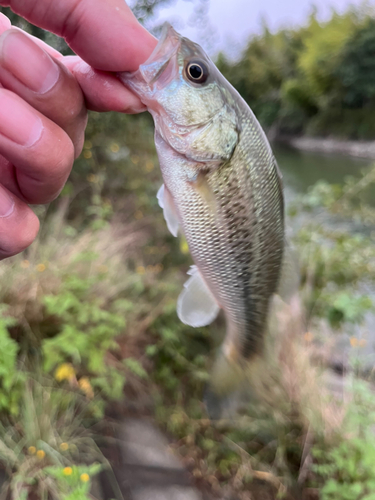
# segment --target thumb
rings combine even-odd
[[[94,68],[106,71],[133,71],[148,58],[156,44],[156,39],[139,24],[128,5],[122,0],[0,0],[0,5],[10,7],[13,11],[33,24],[56,34],[64,38],[73,51]]]

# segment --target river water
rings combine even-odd
[[[330,183],[343,183],[346,176],[359,176],[361,170],[371,164],[372,160],[341,155],[317,153],[308,151],[303,151],[290,147],[282,145],[273,145],[273,150],[283,175],[287,196],[292,193],[303,193],[307,191],[309,187],[313,185],[318,181],[322,179]]]

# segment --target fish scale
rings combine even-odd
[[[167,26],[153,54],[135,73],[119,75],[123,82],[138,95],[154,117],[156,131],[155,140],[164,182],[162,205],[167,222],[172,227],[179,226],[186,238],[197,270],[193,270],[179,300],[179,317],[185,322],[194,326],[206,324],[214,318],[219,307],[224,311],[227,323],[227,333],[222,350],[229,363],[250,359],[261,350],[266,329],[271,298],[277,289],[280,277],[284,250],[284,206],[281,176],[266,137],[250,108],[220,73],[202,49]],[[188,68],[195,64],[195,74],[202,75],[202,81],[195,81]]]

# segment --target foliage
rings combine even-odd
[[[308,309],[312,315],[327,317],[331,323],[336,326],[343,322],[361,322],[364,313],[373,308],[373,299],[367,294],[362,294],[360,284],[365,274],[367,281],[375,280],[373,272],[374,259],[373,242],[372,237],[354,236],[342,231],[330,231],[314,224],[310,224],[300,231],[297,242],[301,249],[299,256],[302,273],[301,277]]]
[[[119,347],[114,340],[125,327],[125,321],[120,307],[116,308],[117,304],[114,305],[113,310],[105,310],[102,300],[92,295],[91,290],[101,276],[89,276],[85,280],[76,275],[67,274],[61,283],[58,295],[48,295],[44,296],[45,313],[61,324],[61,329],[54,337],[45,339],[42,344],[45,370],[50,373],[59,365],[70,360],[77,371],[90,374],[91,384],[101,389],[106,396],[117,399],[121,397],[125,376],[117,369],[106,362],[106,354],[108,350],[115,350]],[[75,256],[77,260],[93,260],[96,256],[82,254]]]
[[[18,357],[19,347],[16,341],[10,338],[8,330],[14,323],[14,319],[5,315],[6,308],[2,307],[0,310],[0,342],[1,347],[0,352],[0,384],[1,388],[0,399],[0,412],[5,412],[13,415],[18,413],[19,407],[19,401],[21,397],[23,385],[25,381],[24,374],[18,370]]]
[[[341,430],[347,438],[338,442],[335,446],[328,450],[323,447],[315,446],[313,454],[317,462],[313,468],[320,478],[325,479],[321,492],[321,500],[373,500],[375,496],[375,474],[373,465],[375,457],[375,438],[372,426],[368,424],[375,418],[375,408],[373,394],[367,383],[360,381],[355,381],[353,386],[352,399],[346,413],[346,417],[343,422]]]
[[[321,314],[327,317],[332,326],[336,326],[344,322],[349,323],[362,323],[366,313],[374,309],[373,299],[367,295],[353,296],[353,291],[338,291],[334,293],[322,293],[320,299],[325,305],[325,307]]]
[[[342,86],[342,105],[354,108],[361,108],[365,106],[374,106],[375,88],[374,80],[375,76],[375,63],[372,56],[375,49],[375,23],[374,19],[368,19],[365,25],[354,33],[349,42],[342,53],[340,63],[336,70],[336,75]]]
[[[303,31],[303,49],[300,53],[298,59],[298,68],[307,85],[306,90],[318,109],[325,105],[320,101],[325,99],[331,92],[336,82],[334,78],[333,71],[337,64],[337,60],[343,47],[349,40],[358,25],[358,21],[356,17],[351,11],[341,16],[334,12],[330,21],[321,25],[313,14],[310,18],[309,26]]]
[[[88,418],[91,412],[88,403],[74,392],[58,388],[52,380],[45,378],[35,379],[35,374],[24,374],[29,380],[25,384],[19,404],[20,410],[17,421],[4,419],[0,425],[0,461],[6,472],[7,482],[2,492],[6,499],[10,494],[12,499],[26,498],[33,494],[42,499],[64,500],[68,498],[79,500],[85,500],[89,498],[87,494],[90,483],[90,477],[98,472],[101,466],[96,465],[75,467],[74,463],[91,462],[96,459],[103,463],[107,463],[96,445],[91,433],[87,428]],[[67,478],[74,473],[73,478]]]
[[[262,35],[252,37],[239,62],[229,63],[222,54],[218,60],[219,67],[250,105],[263,126],[268,127],[280,134],[305,133],[315,135],[333,135],[344,138],[363,139],[374,138],[375,131],[372,118],[374,111],[374,63],[373,59],[374,31],[373,10],[364,4],[357,8],[350,7],[346,13],[342,14],[332,11],[331,19],[323,23],[318,21],[318,11],[313,11],[306,26],[290,30],[282,30],[272,34],[265,26]]]
[[[282,31],[272,36],[266,27],[262,36],[254,37],[245,51],[240,61],[234,64],[227,62],[223,53],[218,58],[218,67],[250,105],[264,126],[270,126],[275,120],[280,112],[281,104],[281,87],[283,82],[294,75],[295,60],[298,48],[301,42],[299,34],[289,31]]]
[[[61,468],[57,466],[44,468],[47,477],[51,477],[56,480],[60,496],[63,495],[64,500],[89,500],[93,497],[89,494],[91,486],[91,478],[101,470],[101,465],[97,464],[93,464],[89,466],[77,466]]]
[[[50,234],[44,229],[47,242],[36,244],[34,258],[15,257],[0,269],[4,285],[1,290],[1,301],[7,305],[1,318],[0,338],[2,342],[4,357],[0,356],[1,410],[6,413],[17,413],[24,377],[20,368],[25,364],[28,370],[41,365],[46,374],[53,375],[64,386],[76,387],[89,398],[100,395],[102,400],[121,398],[127,372],[144,377],[144,372],[135,360],[124,365],[118,355],[119,346],[116,340],[125,334],[128,319],[131,328],[135,319],[149,311],[144,281],[152,281],[160,270],[158,266],[138,266],[135,249],[144,238],[142,232],[132,230],[130,225],[124,232],[105,226],[97,231],[90,229],[78,236],[66,237],[65,226],[60,235],[56,235],[57,220],[55,215],[50,225]],[[133,271],[123,261],[126,248],[132,261]],[[154,299],[158,299],[158,290],[154,289]],[[139,301],[139,295],[142,291],[146,296]]]
[[[300,230],[295,241],[299,249],[301,272],[301,278],[306,305],[311,317],[318,316],[327,318],[332,326],[337,327],[345,323],[361,323],[366,313],[374,309],[372,294],[368,290],[368,285],[375,282],[375,271],[374,232],[365,230],[365,226],[372,228],[375,222],[374,208],[366,203],[366,195],[375,179],[375,170],[372,166],[358,179],[348,178],[343,185],[330,185],[321,181],[311,188],[307,194],[300,197],[290,209],[292,215],[297,213],[302,209],[312,212],[314,221],[307,224]],[[322,224],[322,218],[332,217],[329,224]],[[354,222],[356,230],[362,228],[362,232],[352,231]],[[334,231],[329,227],[332,223],[336,224]]]

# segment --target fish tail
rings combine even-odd
[[[231,342],[224,342],[219,355],[214,364],[211,374],[211,379],[205,391],[204,401],[210,418],[214,420],[230,416],[231,410],[235,410],[236,403],[240,396],[242,391],[246,387],[247,396],[250,393],[249,388],[253,362],[253,358],[250,360],[244,358],[241,353],[239,348]]]

